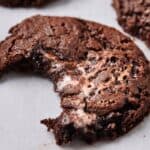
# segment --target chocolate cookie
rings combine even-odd
[[[133,35],[141,39],[146,42],[149,47],[150,47],[150,0],[113,0],[113,5],[117,12],[118,17],[118,21],[121,26],[122,26],[124,30]]]
[[[10,36],[0,43],[0,71],[3,72],[13,67],[17,68],[23,66],[30,70],[48,77],[55,84],[55,91],[59,93],[61,101],[60,100],[63,111],[56,119],[46,119],[41,122],[48,127],[48,130],[54,132],[57,144],[62,144],[70,142],[72,138],[79,137],[89,143],[101,139],[109,138],[110,139],[115,138],[127,132],[141,121],[149,111],[150,103],[150,70],[149,63],[136,45],[128,38],[115,29],[101,24],[96,23],[75,18],[63,17],[34,16],[11,28],[10,32]]]
[[[49,2],[49,0],[0,0],[0,5],[9,6],[13,7],[24,6],[24,7],[31,6],[39,6],[37,7],[42,6],[45,4]]]

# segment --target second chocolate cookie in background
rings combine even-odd
[[[34,7],[32,6],[36,7],[40,7],[43,6],[47,4],[51,1],[53,0],[0,0],[0,5],[4,6],[13,7]]]
[[[150,48],[150,0],[113,0],[113,5],[117,13],[118,19],[119,24],[122,26],[125,31],[137,37],[146,42],[146,43]]]

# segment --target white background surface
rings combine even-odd
[[[98,142],[90,146],[83,143],[73,142],[72,145],[68,145],[63,147],[60,147],[55,144],[54,138],[52,134],[47,133],[46,128],[39,123],[41,119],[58,115],[61,110],[59,107],[59,99],[57,95],[53,91],[53,86],[48,80],[40,78],[35,76],[29,75],[14,74],[10,73],[11,74],[3,76],[0,80],[0,150],[78,150],[130,150],[134,149],[139,150],[150,150],[150,117],[146,117],[144,121],[139,125],[127,134],[121,137],[114,141],[106,142]],[[0,40],[3,40],[6,36],[9,28],[19,22],[23,19],[30,16],[37,14],[67,16],[73,16],[96,21],[105,24],[115,27],[122,31],[118,24],[116,20],[116,15],[114,11],[111,6],[111,0],[58,0],[45,8],[39,9],[12,9],[4,8],[0,7]],[[138,46],[145,52],[146,56],[150,59],[150,52],[143,42],[136,39],[134,39]]]

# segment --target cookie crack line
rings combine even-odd
[[[79,138],[89,143],[102,139],[113,139],[127,132],[136,125],[149,113],[150,101],[150,64],[138,47],[127,37],[115,29],[95,22],[69,17],[53,17],[37,15],[26,19],[10,29],[10,35],[4,41],[0,42],[0,72],[3,73],[7,70],[19,69],[20,71],[29,70],[49,78],[54,85],[55,91],[59,93],[61,106],[63,109],[62,113],[55,119],[50,118],[40,121],[48,127],[48,131],[52,131],[55,136],[57,144],[61,145],[66,143],[70,143],[74,138]]]

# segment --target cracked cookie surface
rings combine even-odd
[[[49,130],[54,132],[57,144],[62,144],[69,143],[73,138],[78,137],[89,143],[96,140],[108,138],[110,139],[115,138],[127,132],[142,120],[149,111],[150,101],[150,71],[149,62],[142,53],[130,39],[113,28],[100,24],[75,18],[65,17],[34,16],[27,19],[10,29],[10,36],[0,43],[0,72],[3,72],[12,68],[25,68],[41,74],[49,78],[54,83],[55,91],[59,93],[61,101],[60,101],[63,112],[55,119],[46,119],[41,122],[48,127]]]
[[[113,5],[116,10],[118,18],[119,25],[120,24],[123,28],[124,30],[133,35],[141,39],[146,42],[146,43],[150,48],[150,0],[113,0]]]

